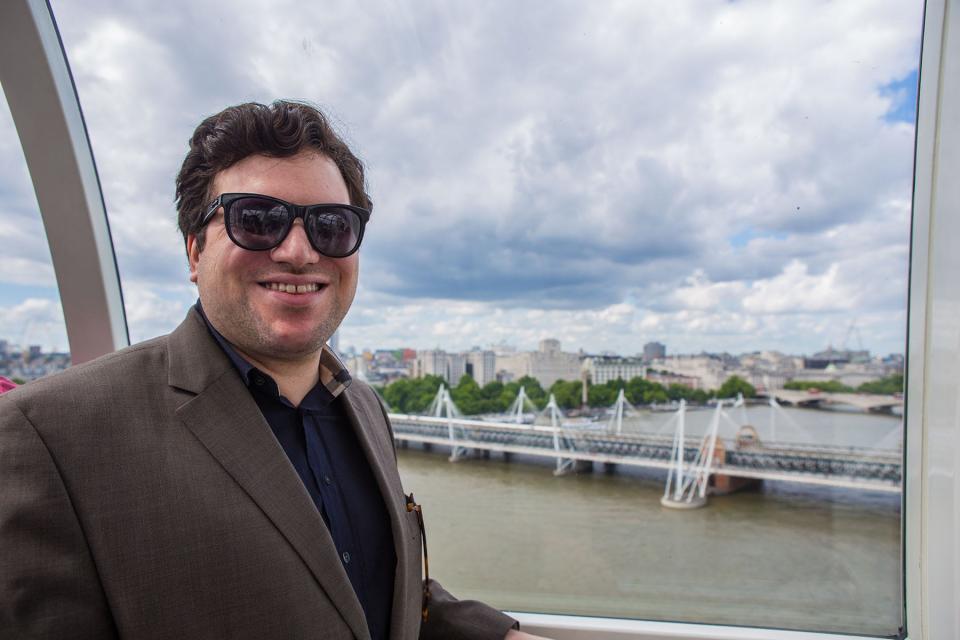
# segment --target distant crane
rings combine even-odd
[[[864,351],[862,335],[857,325],[857,318],[854,318],[851,322],[841,344],[841,350],[849,352],[850,351],[849,342],[851,335],[855,333],[856,334],[858,349],[860,351]]]

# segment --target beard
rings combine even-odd
[[[335,290],[328,292],[329,297],[328,304],[319,310],[312,308],[258,308],[247,295],[235,297],[201,287],[200,292],[201,303],[209,321],[233,346],[252,357],[262,360],[296,361],[315,357],[339,326],[349,309],[352,298],[345,300]]]

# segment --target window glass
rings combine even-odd
[[[0,218],[0,243],[3,247],[2,265],[0,269],[0,375],[19,384],[69,367],[69,347],[60,299],[44,228],[19,139],[4,95],[0,92],[0,192],[4,197]]]
[[[899,399],[905,338],[911,171],[922,2],[665,2],[513,3],[280,2],[82,3],[53,1],[90,132],[118,256],[131,335],[134,341],[172,330],[195,298],[175,220],[173,181],[194,125],[230,103],[288,97],[322,105],[367,164],[375,208],[363,245],[361,287],[338,340],[355,376],[380,386],[395,413],[426,411],[443,377],[461,414],[506,413],[522,380],[541,432],[435,424],[433,434],[397,418],[402,476],[424,505],[431,544],[431,570],[455,594],[515,610],[892,635],[901,625],[900,472],[902,430]],[[748,401],[718,417],[713,460],[761,474],[763,483],[709,499],[699,510],[662,506],[672,443],[682,422],[691,462],[715,419],[710,398],[738,398]],[[556,432],[545,409],[551,391],[564,414]],[[654,459],[660,465],[608,464],[614,455]],[[615,404],[624,385],[624,419],[617,425]],[[463,452],[440,439],[475,442]],[[564,455],[542,455],[554,444]]]

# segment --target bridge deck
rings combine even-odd
[[[785,402],[799,406],[826,405],[833,404],[853,406],[863,411],[888,412],[895,407],[901,407],[905,404],[903,398],[899,396],[858,393],[838,393],[817,391],[780,389],[770,394],[780,402]]]
[[[390,414],[396,440],[548,458],[632,466],[666,470],[670,468],[673,438],[651,434],[612,435],[597,431],[558,429],[551,427]],[[891,492],[900,492],[901,460],[896,452],[841,447],[772,445],[748,450],[728,448],[722,462],[714,466],[713,472],[731,476]],[[688,464],[695,460],[701,444],[699,438],[686,438],[683,457]]]

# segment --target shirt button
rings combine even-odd
[[[329,486],[333,484],[332,480],[328,475],[324,475],[323,477],[323,481],[325,485]]]
[[[351,557],[349,552],[343,552],[342,555],[343,562],[346,564],[350,564]]]
[[[256,376],[254,379],[255,384],[259,386],[261,386],[266,383],[265,382],[264,378],[260,376]]]

